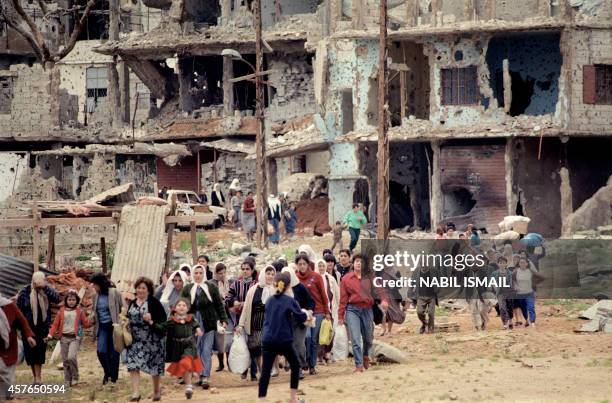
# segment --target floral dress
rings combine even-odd
[[[148,304],[146,301],[140,306],[135,302],[130,305],[128,312],[128,316],[133,342],[131,346],[127,347],[127,367],[128,371],[142,371],[153,376],[163,375],[165,368],[165,348],[164,337],[154,331],[154,328],[143,320],[143,315],[148,312]]]

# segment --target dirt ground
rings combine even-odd
[[[393,329],[393,334],[381,337],[379,327],[374,331],[376,337],[404,351],[410,360],[407,364],[379,364],[360,374],[354,374],[351,360],[318,367],[319,373],[300,382],[300,397],[307,402],[393,402],[478,401],[607,402],[612,400],[612,334],[576,334],[573,330],[582,323],[576,313],[590,305],[583,301],[553,300],[537,302],[538,328],[522,328],[512,331],[502,331],[499,319],[492,310],[489,330],[480,333],[472,329],[469,313],[439,309],[437,314],[460,324],[459,332],[418,335],[419,324],[414,311],[409,311],[405,323]],[[91,337],[86,336],[79,353],[81,383],[73,388],[66,397],[39,398],[38,401],[60,402],[73,401],[123,402],[129,399],[131,392],[128,373],[122,365],[119,383],[101,386],[102,373]],[[193,402],[248,402],[257,400],[257,384],[226,371],[212,374],[210,391],[195,389]],[[289,374],[283,372],[271,381],[267,402],[287,401]],[[280,251],[295,249],[300,243],[310,243],[316,251],[330,246],[331,236],[286,241],[276,248]],[[163,379],[163,401],[184,401],[183,387],[166,375]],[[47,363],[42,370],[45,383],[60,383],[64,377],[54,364]],[[237,236],[233,231],[225,230],[207,232],[208,244]],[[30,370],[23,364],[17,371],[17,384],[31,383]],[[150,400],[152,393],[151,377],[143,377],[141,392],[145,401]],[[17,401],[31,401],[36,399],[17,398]],[[213,357],[213,368],[217,367],[217,360]]]

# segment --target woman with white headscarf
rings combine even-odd
[[[155,297],[158,298],[165,310],[168,316],[181,296],[183,288],[187,285],[188,281],[187,275],[184,271],[179,269],[171,273],[167,278],[166,282],[156,290]]]
[[[262,355],[261,344],[264,320],[265,303],[269,297],[275,294],[274,282],[274,278],[276,271],[273,266],[268,266],[259,273],[257,286],[249,289],[246,295],[245,300],[239,322],[239,327],[235,330],[238,332],[244,331],[247,336],[247,343],[252,359],[256,360],[258,370],[261,374],[261,353]]]
[[[44,272],[37,271],[33,274],[31,283],[22,289],[18,296],[17,305],[23,314],[28,320],[30,327],[34,333],[34,338],[36,342],[35,346],[31,346],[26,339],[23,340],[24,344],[24,350],[26,361],[31,368],[35,384],[40,384],[42,380],[41,372],[43,363],[45,363],[46,343],[43,339],[48,335],[51,324],[51,304],[57,304],[60,300],[59,294],[47,284]]]
[[[213,190],[211,194],[211,205],[214,206],[220,207],[224,207],[225,203],[225,198],[222,191],[221,192],[220,184],[216,182],[213,186]]]
[[[183,288],[181,296],[188,299],[191,303],[190,313],[194,314],[204,334],[203,336],[197,338],[197,344],[198,354],[203,364],[204,369],[200,375],[200,379],[199,383],[205,390],[210,387],[208,380],[211,371],[212,361],[212,353],[218,321],[224,329],[227,325],[228,320],[223,300],[216,285],[210,282],[206,281],[205,270],[202,265],[196,265],[191,269],[193,283],[188,285]]]
[[[0,295],[0,401],[6,401],[10,399],[12,394],[8,392],[8,387],[15,384],[15,371],[18,360],[18,347],[17,330],[19,329],[22,335],[27,341],[31,348],[35,346],[36,342],[32,331],[27,320],[15,304],[11,300]]]

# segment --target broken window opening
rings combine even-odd
[[[530,33],[528,34],[518,34],[491,38],[487,50],[486,61],[490,74],[489,82],[498,106],[506,109],[510,116],[526,115],[538,115],[553,114],[556,109],[559,91],[559,79],[563,60],[560,49],[560,33]],[[507,66],[510,82],[504,82],[504,60],[507,60]],[[510,99],[511,103],[507,106],[504,98]]]
[[[522,203],[521,202],[521,192],[519,192],[518,198],[515,210],[515,214],[518,216],[524,216],[524,208]]]
[[[206,25],[210,26],[218,24],[218,20],[221,15],[221,9],[219,0],[187,0],[185,3],[185,12],[189,19],[195,23],[201,25]]]
[[[256,99],[256,87],[253,81],[244,80],[234,83],[234,108],[242,111],[249,110],[255,111]],[[233,64],[233,69],[234,77],[240,77],[254,73],[246,63],[239,61],[235,61]],[[256,61],[254,54],[241,55],[247,61],[253,65],[255,65]],[[269,91],[264,91],[264,96],[266,99]],[[264,65],[265,63],[265,56],[264,58]]]
[[[442,105],[473,105],[478,104],[479,95],[477,73],[477,66],[469,66],[471,67],[458,68],[441,69],[442,103]]]
[[[369,79],[368,100],[367,111],[366,109],[367,124],[371,126],[377,126],[378,122],[378,81],[377,77]]]
[[[99,101],[108,96],[108,80],[107,75],[108,71],[107,67],[91,67],[86,69],[86,79],[87,101],[86,105],[88,114],[94,112]]]
[[[368,214],[370,206],[369,184],[366,179],[358,179],[355,184],[355,189],[353,193],[353,203],[358,203],[362,204],[365,208],[365,213],[368,218],[368,221],[371,221],[372,217]]]
[[[13,77],[0,77],[0,114],[10,114],[11,112],[13,96],[13,90],[14,82]]]
[[[475,207],[476,203],[471,192],[466,188],[461,187],[443,191],[444,199],[444,216],[447,217],[461,216],[467,214]]]
[[[612,104],[612,65],[597,65],[583,66],[583,77],[584,97],[583,102],[587,104]]]
[[[345,89],[340,92],[341,98],[341,125],[342,135],[353,131],[354,126],[353,107],[354,109],[353,98],[353,94],[352,89]]]
[[[76,40],[90,40],[109,39],[109,4],[107,0],[98,1],[92,8],[85,21],[85,27],[79,34]],[[70,23],[71,27],[70,32],[82,17],[82,9],[78,13],[74,14]]]
[[[397,126],[402,124],[402,116],[406,118],[410,116],[425,120],[429,120],[430,76],[429,59],[424,53],[422,44],[405,41],[403,42],[395,42],[393,46],[389,46],[389,56],[393,63],[390,67],[389,96],[389,106],[391,125]],[[409,71],[399,71],[407,67]],[[402,103],[404,108],[402,115]]]
[[[307,172],[306,167],[306,155],[298,155],[290,158],[291,164],[291,172],[292,174],[299,173],[305,173]]]

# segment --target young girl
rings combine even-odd
[[[292,321],[303,323],[310,318],[306,311],[300,308],[297,301],[284,293],[290,288],[290,277],[288,273],[279,273],[275,275],[274,281],[276,288],[276,294],[267,300],[265,306],[264,324],[262,340],[262,349],[263,357],[262,372],[259,384],[259,398],[263,400],[266,396],[273,364],[278,355],[283,355],[289,361],[291,369],[290,392],[290,403],[297,403],[297,391],[299,383],[299,362],[293,344],[293,330]]]
[[[154,325],[156,331],[167,335],[166,342],[166,361],[172,364],[167,368],[167,372],[176,377],[182,377],[186,386],[185,395],[187,399],[191,399],[193,393],[193,389],[191,381],[193,373],[199,374],[203,370],[202,363],[197,354],[197,350],[194,335],[201,337],[203,333],[197,321],[191,314],[187,314],[190,308],[190,303],[188,299],[184,298],[180,298],[177,302],[172,315],[169,320],[163,323]]]
[[[46,339],[48,340],[52,338],[57,331],[60,339],[61,356],[63,361],[64,381],[70,386],[76,385],[79,378],[77,356],[81,338],[83,333],[83,328],[88,328],[92,325],[88,319],[85,311],[79,307],[80,299],[78,293],[74,290],[69,290],[64,301],[64,305],[57,314]]]

